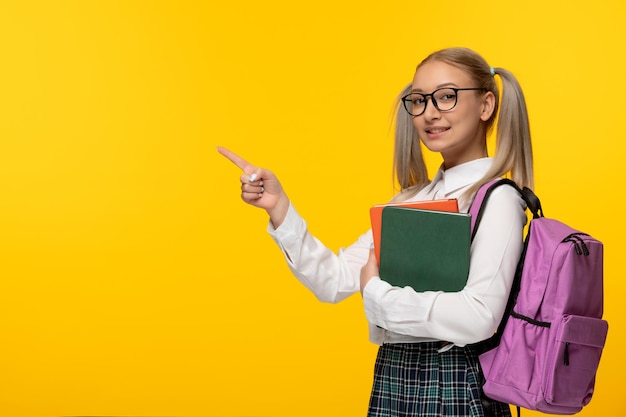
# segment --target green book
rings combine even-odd
[[[383,209],[382,217],[379,276],[394,286],[402,287],[410,286],[418,292],[429,291],[457,292],[463,289],[467,281],[469,271],[470,237],[471,220],[469,214],[404,208],[390,206]]]

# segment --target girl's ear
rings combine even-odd
[[[491,117],[494,111],[495,105],[495,101],[496,99],[494,94],[489,90],[483,97],[482,102],[481,113],[480,117],[482,121],[488,121]]]

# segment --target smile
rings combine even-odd
[[[429,128],[425,129],[427,133],[432,134],[437,134],[442,133],[448,130],[449,130],[449,128],[439,127],[432,127],[434,128]]]

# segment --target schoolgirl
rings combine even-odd
[[[375,365],[373,386],[368,411],[368,417],[453,416],[510,416],[509,406],[483,397],[478,359],[472,345],[492,335],[502,317],[522,247],[522,235],[526,219],[524,202],[512,187],[499,187],[492,194],[471,248],[469,277],[465,288],[458,292],[417,292],[409,287],[394,287],[379,278],[377,263],[373,252],[371,231],[362,235],[351,245],[334,253],[308,232],[306,222],[301,218],[273,172],[252,165],[225,148],[217,149],[244,171],[241,177],[241,197],[246,203],[266,210],[270,217],[269,232],[282,251],[293,274],[322,301],[336,303],[355,293],[361,292],[372,342],[380,345]],[[497,177],[509,176],[521,187],[533,187],[531,139],[525,100],[518,82],[510,72],[502,68],[493,68],[478,54],[466,48],[449,48],[432,53],[418,65],[412,82],[404,89],[397,102],[394,170],[401,189],[394,201],[458,198],[460,211],[467,212],[474,194],[481,185]],[[441,167],[430,181],[422,155],[422,145],[430,151],[440,153],[443,159]],[[496,147],[494,157],[488,157],[487,135],[494,126],[497,116]],[[495,79],[500,78],[502,89],[501,95]]]

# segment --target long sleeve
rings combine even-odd
[[[390,332],[422,339],[448,341],[461,345],[477,342],[490,336],[497,326],[503,313],[523,244],[522,235],[526,220],[524,202],[515,190],[510,187],[499,187],[491,196],[471,248],[470,257],[470,270],[467,285],[462,291],[453,293],[435,292],[417,293],[409,287],[402,288],[394,287],[379,279],[370,280],[363,293],[365,310],[369,322]]]
[[[290,205],[286,218],[276,230],[269,224],[268,231],[280,248],[284,255],[288,265],[294,276],[304,285],[315,294],[318,299],[325,302],[336,303],[360,291],[360,269],[368,259],[371,240],[371,232],[365,233],[359,237],[357,241],[349,247],[342,249],[336,254],[325,246],[316,238],[309,233],[306,222],[299,215],[294,207]]]

